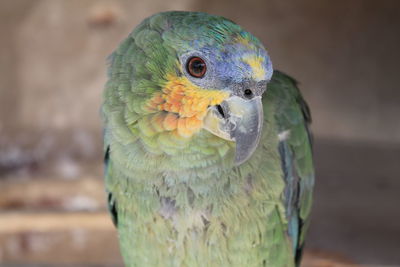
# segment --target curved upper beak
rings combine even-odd
[[[236,144],[235,165],[240,165],[250,158],[257,146],[261,137],[263,121],[263,111],[261,99],[261,96],[257,96],[251,99],[246,99],[236,96],[232,96],[223,101],[220,105],[209,107],[207,114],[204,120],[204,128],[210,132],[218,136],[227,140],[234,141]]]

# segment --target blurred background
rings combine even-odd
[[[106,212],[102,175],[102,134],[99,112],[103,87],[106,80],[106,58],[123,38],[144,18],[159,11],[174,10],[204,11],[230,18],[261,39],[269,52],[275,67],[286,72],[296,78],[312,110],[317,178],[312,226],[309,233],[305,266],[342,266],[334,263],[383,266],[400,266],[400,89],[398,82],[400,55],[400,1],[380,0],[325,1],[309,0],[294,1],[288,0],[169,0],[137,1],[47,0],[2,0],[0,6],[0,266],[58,266],[62,264],[86,266],[93,265],[121,266],[115,231]]]

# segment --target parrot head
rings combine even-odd
[[[258,144],[262,132],[263,110],[261,99],[273,72],[271,61],[263,45],[252,35],[233,22],[221,17],[198,12],[179,12],[175,11],[156,14],[141,23],[114,54],[111,70],[111,82],[119,81],[118,88],[122,86],[121,94],[125,97],[123,101],[132,112],[124,116],[130,130],[135,131],[145,139],[144,143],[157,154],[161,148],[166,154],[171,153],[171,143],[187,144],[204,130],[235,145],[235,165],[243,163],[252,155]],[[121,78],[113,80],[113,76]]]

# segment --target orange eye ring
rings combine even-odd
[[[200,78],[204,77],[205,73],[206,73],[207,67],[205,62],[202,58],[198,57],[192,57],[188,59],[186,66],[187,72],[192,76],[196,78]]]

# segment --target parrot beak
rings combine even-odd
[[[235,165],[240,165],[250,158],[257,146],[261,137],[263,121],[263,111],[261,99],[261,96],[257,96],[251,99],[246,99],[236,96],[231,96],[219,105],[209,107],[207,114],[204,120],[204,128],[215,135],[230,141],[234,141],[236,144]]]

